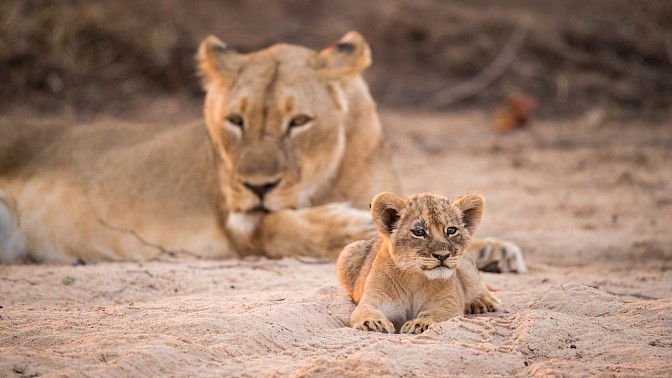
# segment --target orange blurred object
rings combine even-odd
[[[493,126],[496,131],[503,132],[518,127],[522,127],[528,122],[532,111],[536,105],[536,100],[533,98],[524,94],[515,92],[508,95],[505,104],[495,111],[495,118]]]

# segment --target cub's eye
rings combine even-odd
[[[414,237],[423,238],[427,236],[426,231],[423,229],[415,228],[417,229],[412,229],[411,231]]]
[[[238,114],[230,114],[226,117],[226,121],[229,123],[242,129],[244,126],[244,120],[242,116]]]
[[[446,231],[446,235],[455,235],[458,231],[459,230],[455,227],[447,227],[445,233]]]
[[[299,114],[299,115],[293,117],[289,122],[288,126],[288,130],[292,129],[291,128],[304,126],[310,122],[313,118],[307,115],[303,114]]]

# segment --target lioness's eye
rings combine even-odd
[[[313,118],[309,116],[304,114],[299,114],[301,115],[294,116],[290,121],[288,125],[288,129],[290,129],[294,127],[298,127],[303,126],[310,122]]]
[[[411,231],[414,236],[416,237],[420,237],[424,238],[427,235],[425,230],[423,229],[412,229]]]
[[[226,121],[233,125],[234,125],[242,129],[244,126],[244,121],[243,117],[237,114],[231,114],[226,117]]]
[[[453,235],[457,233],[458,229],[455,227],[447,227],[445,233],[446,231],[446,235]]]

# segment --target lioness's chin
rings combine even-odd
[[[226,226],[228,230],[229,229],[239,233],[246,234],[251,234],[256,229],[265,213],[263,212],[233,212],[228,215]]]
[[[446,279],[450,278],[453,274],[454,270],[444,266],[440,267],[438,267],[431,269],[423,269],[423,272],[426,276],[427,277],[432,280],[441,279]]]

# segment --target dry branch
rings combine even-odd
[[[515,28],[511,36],[499,54],[492,63],[471,80],[446,89],[436,94],[422,107],[428,109],[441,108],[473,96],[477,94],[486,88],[505,72],[507,68],[511,65],[525,41],[529,33],[529,26],[524,23],[520,23]]]

